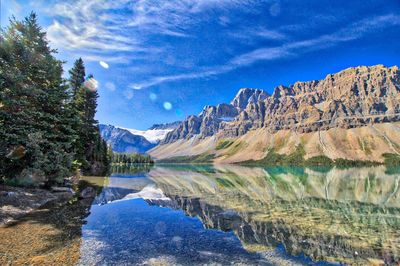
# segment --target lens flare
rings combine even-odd
[[[172,104],[169,102],[164,102],[163,107],[167,110],[171,110],[172,108]]]
[[[106,62],[102,61],[99,61],[99,63],[103,68],[108,69],[109,67],[109,66]]]
[[[157,95],[154,93],[150,93],[149,97],[151,101],[156,101],[157,99]]]
[[[183,111],[180,109],[176,109],[175,111],[176,115],[180,117],[183,116]]]
[[[98,86],[98,81],[92,77],[88,79],[84,82],[84,88],[85,86],[88,90],[93,92],[97,90]]]

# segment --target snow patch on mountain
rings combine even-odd
[[[172,128],[170,129],[154,129],[142,131],[142,130],[129,129],[127,128],[120,127],[118,128],[124,129],[135,135],[143,136],[145,138],[150,142],[153,143],[157,143],[163,139],[164,139],[167,133],[173,130]]]

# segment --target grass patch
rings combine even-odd
[[[215,156],[214,154],[204,153],[201,154],[192,156],[180,156],[168,158],[156,161],[158,162],[156,163],[212,163]]]
[[[391,153],[386,153],[382,154],[384,161],[386,165],[395,166],[400,166],[400,155]]]
[[[235,154],[240,150],[241,150],[241,149],[246,147],[246,143],[242,142],[237,142],[236,144],[232,145],[231,146],[227,152],[226,154],[227,156],[231,156]]]
[[[216,150],[221,150],[227,148],[233,144],[235,142],[231,140],[221,140],[219,141],[218,142],[216,146]]]
[[[262,159],[258,160],[251,160],[240,163],[244,165],[263,166],[280,166],[278,165],[287,166],[325,166],[330,167],[334,166],[341,167],[349,167],[372,166],[381,165],[382,163],[374,161],[351,160],[340,158],[333,160],[324,155],[312,157],[306,160],[304,159],[305,151],[303,145],[299,144],[296,148],[294,152],[288,155],[285,155],[276,153],[274,149],[269,150],[268,154]],[[391,159],[390,160],[391,163],[400,163],[400,157],[395,157],[391,155],[386,157]]]
[[[368,140],[364,139],[358,138],[358,143],[359,145],[365,153],[367,155],[371,155],[372,153],[372,151],[369,143]]]
[[[270,149],[266,156],[263,158],[259,160],[250,160],[242,162],[241,164],[246,165],[268,165],[266,166],[282,165],[286,166],[291,165],[303,165],[304,163],[304,156],[305,152],[303,147],[302,145],[298,145],[293,153],[292,153],[288,155],[283,155],[276,152],[275,149]]]
[[[305,163],[305,159],[304,158],[305,152],[304,148],[302,144],[301,144],[297,146],[294,152],[285,157],[283,163],[286,165],[301,165]]]

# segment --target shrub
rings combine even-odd
[[[202,154],[191,156],[180,156],[168,158],[157,161],[157,162],[162,163],[212,163],[212,162],[216,155],[207,153],[202,153]]]
[[[351,160],[340,158],[338,158],[334,160],[336,166],[340,168],[352,167],[369,166],[373,166],[380,165],[381,163],[374,161],[369,161],[355,160]]]
[[[217,144],[216,146],[216,150],[221,150],[227,148],[233,144],[235,142],[231,140],[220,140]]]
[[[391,153],[385,153],[381,155],[384,157],[384,162],[386,165],[395,166],[400,166],[400,155]]]
[[[321,165],[326,166],[330,166],[334,164],[334,161],[328,157],[324,155],[319,155],[321,156],[315,156],[310,158],[306,160],[305,164],[308,166],[319,166]]]

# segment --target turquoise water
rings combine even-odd
[[[336,168],[291,168],[285,167],[263,168],[226,165],[220,166],[162,165],[142,172],[115,174],[102,180],[103,190],[95,199],[83,229],[80,264],[121,265],[225,265],[229,264],[254,265],[319,265],[384,263],[393,264],[400,259],[400,206],[399,189],[400,171],[396,168],[387,169],[382,167],[340,169]]]

